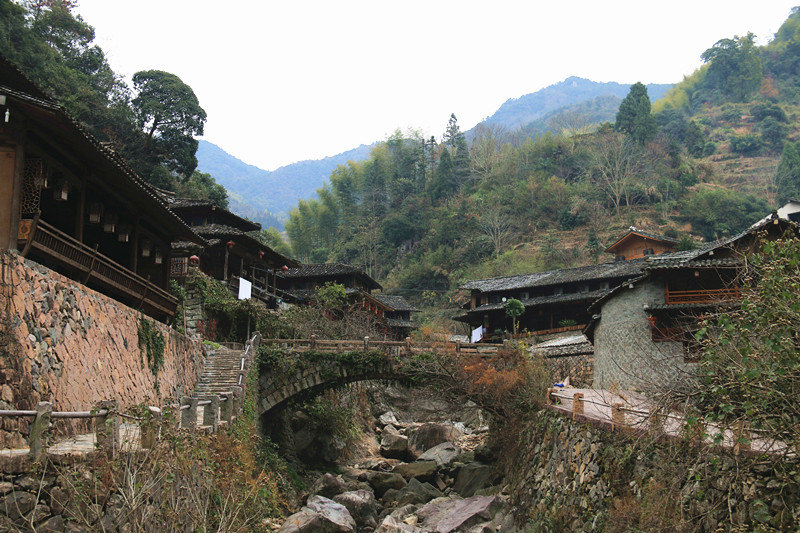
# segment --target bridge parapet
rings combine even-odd
[[[433,353],[438,355],[459,354],[492,355],[502,348],[504,344],[466,344],[446,342],[414,342],[409,339],[402,341],[374,341],[366,337],[362,340],[323,340],[313,337],[309,339],[263,339],[261,344],[287,355],[286,359],[262,363],[259,379],[259,413],[263,415],[294,397],[314,394],[326,389],[333,388],[352,382],[370,380],[406,380],[415,375],[414,364],[416,356]]]

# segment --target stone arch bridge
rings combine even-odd
[[[363,340],[321,340],[313,337],[309,339],[262,339],[262,345],[277,349],[295,359],[298,363],[287,369],[277,365],[273,368],[266,367],[259,372],[258,383],[259,389],[258,414],[263,417],[293,399],[313,396],[327,390],[353,382],[373,380],[408,380],[414,373],[411,363],[414,355],[429,353],[443,354],[473,354],[488,355],[496,353],[504,344],[467,344],[448,342],[436,342],[424,343],[407,341],[372,341],[367,337]],[[376,357],[359,357],[358,354],[372,354]],[[342,357],[346,354],[353,354],[353,357]]]

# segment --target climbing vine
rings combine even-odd
[[[138,329],[139,349],[145,352],[150,370],[156,376],[163,365],[166,342],[163,335],[158,329],[154,322],[147,320],[143,315],[139,322]]]

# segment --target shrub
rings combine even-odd
[[[742,155],[752,156],[756,154],[762,149],[762,141],[756,134],[745,134],[738,136],[733,136],[730,141],[731,151]]]

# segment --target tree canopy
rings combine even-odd
[[[651,105],[646,86],[639,81],[631,86],[629,93],[620,104],[615,123],[615,129],[628,135],[641,144],[650,141],[655,137],[657,130],[657,124],[651,113]]]

